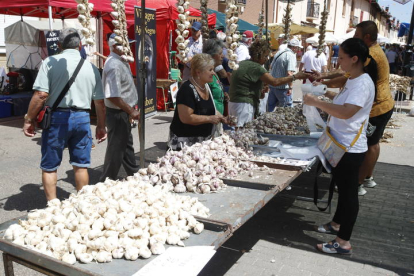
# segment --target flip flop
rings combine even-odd
[[[336,240],[334,240],[329,243],[323,243],[321,249],[318,248],[320,247],[316,247],[318,250],[324,253],[331,254],[340,254],[347,255],[352,254],[352,249],[346,249],[342,248]]]
[[[317,228],[317,232],[328,234],[332,234],[337,235],[338,231],[336,230],[332,227],[331,223],[326,223],[328,224],[318,226]],[[327,227],[329,229],[326,229]],[[326,225],[326,228],[325,227]]]

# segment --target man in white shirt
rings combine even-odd
[[[395,63],[398,55],[395,51],[393,46],[391,46],[389,50],[386,52],[386,56],[389,64],[390,70],[390,74],[395,74],[396,72],[396,68]]]
[[[189,41],[187,48],[189,48],[189,51],[187,55],[188,61],[184,66],[183,75],[182,80],[185,81],[189,79],[191,75],[191,60],[193,56],[202,52],[203,45],[201,35],[201,29],[202,25],[200,22],[196,21],[192,24],[191,37],[188,39]]]
[[[253,32],[248,30],[243,33],[241,42],[239,46],[237,47],[236,52],[238,59],[237,57],[237,61],[238,63],[244,60],[249,60],[250,58],[249,49],[248,49],[252,43],[253,37]]]
[[[327,71],[327,60],[325,54],[322,52],[318,57],[317,54],[317,48],[318,44],[314,43],[313,45],[312,43],[312,50],[308,51],[303,55],[300,66],[299,67],[299,71],[302,71],[303,68],[305,72],[307,72],[311,73],[312,71],[325,72]],[[313,82],[313,79],[308,79],[312,82]],[[305,79],[304,82],[306,81]]]

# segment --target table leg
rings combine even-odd
[[[10,259],[8,254],[7,253],[3,253],[3,262],[4,264],[5,276],[14,276],[14,272],[13,263],[11,259]]]

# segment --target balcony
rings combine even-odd
[[[307,7],[307,11],[306,16],[307,20],[315,20],[319,18],[320,4],[310,0],[308,0]]]

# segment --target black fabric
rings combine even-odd
[[[194,114],[201,115],[215,115],[215,110],[214,105],[211,95],[208,100],[205,100],[200,97],[196,89],[190,81],[186,81],[180,88],[177,95],[176,105],[182,104],[189,107],[194,110]],[[172,122],[170,126],[170,130],[178,137],[192,137],[199,136],[206,137],[212,134],[213,124],[190,125],[182,123],[178,114],[178,108],[176,108]]]
[[[359,211],[358,189],[359,183],[359,170],[365,157],[365,153],[346,153],[336,167],[332,171],[334,184],[338,187],[338,201],[335,214],[332,221],[341,225],[337,235],[340,238],[349,242]]]
[[[367,137],[367,141],[369,147],[370,146],[378,144],[383,135],[384,132],[387,124],[390,119],[391,118],[393,113],[393,109],[391,109],[391,110],[385,113],[378,116],[369,118],[369,123],[376,127],[374,132],[371,136]]]
[[[108,141],[103,170],[103,173],[100,179],[101,183],[108,177],[111,179],[116,180],[121,166],[122,164],[128,176],[132,175],[138,171],[139,167],[136,163],[133,144],[133,138],[131,132],[131,124],[129,120],[129,115],[124,111],[106,107],[106,115],[107,133]]]

